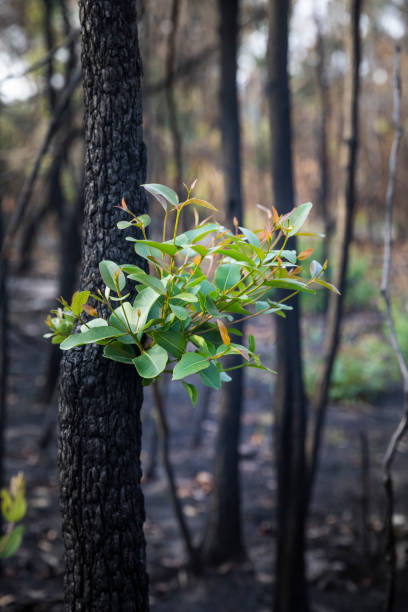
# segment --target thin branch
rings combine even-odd
[[[182,78],[186,77],[195,72],[199,66],[208,62],[212,56],[216,54],[219,50],[219,44],[215,43],[206,46],[195,55],[189,58],[175,67],[171,73],[167,73],[164,77],[154,82],[145,84],[144,93],[147,95],[156,95],[169,87],[169,83],[174,82]],[[260,21],[266,19],[266,12],[265,7],[259,7],[253,11],[246,21],[240,25],[240,31],[244,31]]]
[[[381,288],[381,292],[386,306],[385,316],[386,322],[389,329],[391,345],[397,358],[403,380],[404,392],[403,412],[400,421],[391,438],[386,451],[383,464],[384,474],[384,484],[386,499],[386,559],[388,566],[388,583],[386,599],[384,607],[384,612],[391,612],[394,606],[396,583],[396,559],[395,536],[393,523],[394,501],[393,483],[391,470],[396,451],[399,443],[408,429],[408,366],[399,344],[392,314],[391,301],[389,290],[389,281],[391,268],[393,200],[394,196],[397,172],[398,153],[403,132],[400,115],[402,90],[400,71],[400,59],[401,51],[398,45],[395,52],[394,71],[394,116],[395,134],[390,154],[389,171],[389,179],[386,196],[386,218],[384,238],[384,259]]]
[[[70,82],[62,95],[49,124],[48,129],[36,158],[31,174],[26,179],[7,229],[2,248],[1,255],[2,260],[9,257],[11,245],[18,229],[30,200],[42,163],[43,159],[46,154],[55,134],[60,126],[60,121],[69,103],[71,97],[81,78],[81,68],[79,65],[74,72]],[[0,272],[0,277],[3,272],[1,267]]]
[[[162,394],[157,381],[152,384],[155,407],[157,418],[157,424],[160,433],[162,445],[162,457],[175,515],[183,541],[190,568],[193,572],[198,572],[199,568],[199,560],[197,552],[193,544],[192,537],[185,517],[180,499],[178,495],[176,482],[172,464],[170,459],[169,446],[169,431],[164,407]]]
[[[0,81],[0,86],[5,82],[12,79],[22,78],[37,70],[41,69],[47,66],[53,59],[57,51],[60,49],[70,45],[74,41],[78,38],[79,34],[79,29],[75,29],[68,37],[64,38],[62,42],[51,49],[47,54],[37,61],[27,67],[24,71],[20,72],[12,72],[8,74],[2,79]]]

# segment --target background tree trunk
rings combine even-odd
[[[274,400],[275,420],[275,446],[278,487],[278,528],[274,612],[295,612],[308,610],[304,566],[305,492],[304,486],[305,470],[305,456],[304,452],[306,417],[306,410],[302,374],[299,300],[295,297],[289,302],[294,310],[288,312],[286,318],[276,317],[277,343],[277,367],[278,373]],[[292,162],[292,142],[290,96],[287,67],[288,59],[288,37],[289,3],[285,0],[269,0],[268,84],[267,88],[270,118],[273,186],[273,201],[280,213],[286,213],[294,207],[294,192]],[[296,249],[295,238],[288,240],[288,249]]]
[[[340,295],[330,293],[326,321],[326,327],[323,352],[323,369],[321,374],[315,408],[308,438],[308,459],[309,497],[311,497],[315,477],[318,467],[319,452],[326,415],[328,398],[331,376],[339,344],[341,323],[343,311],[343,301],[346,288],[346,281],[350,247],[352,240],[355,204],[355,185],[357,169],[358,129],[358,108],[360,83],[359,72],[361,54],[360,23],[362,0],[350,0],[350,9],[351,21],[349,38],[347,43],[348,47],[349,68],[346,73],[344,95],[344,122],[342,147],[340,153],[340,163],[343,184],[339,192],[337,207],[337,224],[336,233],[338,237],[337,247],[336,270],[332,281],[340,291]]]
[[[61,375],[59,458],[63,531],[66,553],[65,593],[67,610],[108,611],[130,610],[140,612],[148,610],[147,580],[143,531],[144,507],[140,484],[141,470],[140,462],[142,386],[133,368],[104,359],[100,347],[88,345],[64,354]],[[115,222],[121,215],[114,209],[123,195],[129,207],[137,214],[146,211],[145,197],[138,187],[145,179],[146,159],[142,138],[141,77],[142,70],[138,46],[135,2],[131,0],[80,0],[85,116],[86,161],[85,184],[85,220],[82,253],[81,288],[95,290],[102,285],[97,265],[102,258],[122,262],[135,259],[132,246],[115,231]]]
[[[205,561],[211,564],[219,564],[231,559],[242,558],[244,551],[242,539],[240,488],[239,469],[239,449],[243,386],[243,369],[230,371],[232,381],[222,387],[220,401],[213,493],[211,498],[208,522],[202,550]],[[243,213],[241,179],[239,108],[236,78],[237,66],[237,47],[239,0],[219,0],[221,60],[221,112],[222,150],[223,161],[227,224],[231,226],[234,215],[243,224]],[[232,357],[229,368],[240,363],[241,357]],[[243,324],[239,327],[243,332]]]

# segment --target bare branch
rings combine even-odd
[[[386,219],[384,237],[384,259],[381,288],[381,292],[386,306],[385,317],[389,329],[391,344],[397,358],[403,380],[404,392],[403,412],[400,421],[391,438],[386,451],[383,464],[384,474],[384,483],[386,499],[386,559],[389,569],[387,594],[384,608],[385,612],[391,612],[394,605],[396,581],[396,559],[395,536],[393,524],[394,498],[393,483],[391,471],[394,458],[400,441],[408,429],[408,366],[399,344],[392,315],[391,300],[389,290],[389,282],[391,267],[393,202],[397,172],[398,152],[403,132],[400,113],[402,91],[400,71],[400,60],[401,50],[397,45],[395,54],[394,69],[394,115],[395,135],[391,149],[389,167],[389,179],[386,196]]]
[[[4,238],[3,245],[1,253],[2,259],[8,258],[11,245],[30,200],[42,163],[43,159],[46,154],[55,134],[59,127],[61,118],[66,108],[75,89],[80,81],[81,75],[81,67],[78,66],[73,75],[60,100],[50,121],[48,129],[36,158],[31,174],[27,177],[15,207]]]
[[[20,72],[12,72],[8,74],[2,79],[0,81],[0,86],[5,82],[9,80],[18,78],[22,78],[33,72],[42,68],[48,65],[52,60],[58,50],[65,47],[70,45],[74,41],[78,38],[79,34],[79,29],[75,29],[68,37],[64,38],[62,42],[58,45],[54,46],[46,55],[37,61],[27,67],[24,71]]]

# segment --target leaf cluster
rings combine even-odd
[[[161,184],[148,184],[143,187],[158,200],[164,209],[162,241],[149,240],[146,231],[151,219],[148,215],[135,216],[122,198],[121,209],[129,218],[116,224],[120,230],[137,229],[143,239],[127,235],[125,239],[133,242],[136,255],[148,261],[149,275],[139,265],[104,260],[98,265],[105,290],[99,289],[95,295],[87,291],[75,292],[70,305],[61,298],[61,308],[53,311],[46,321],[51,331],[47,335],[65,351],[89,343],[102,344],[104,357],[134,366],[146,386],[165,373],[171,373],[172,379],[182,381],[193,403],[197,401],[197,389],[185,378],[197,373],[204,384],[219,390],[222,383],[230,380],[229,371],[239,367],[252,367],[266,370],[256,353],[255,340],[250,334],[246,344],[236,323],[270,312],[282,316],[292,307],[286,302],[298,292],[313,293],[317,284],[337,291],[321,278],[326,266],[312,260],[309,279],[300,277],[301,262],[312,254],[312,248],[299,254],[286,248],[289,237],[299,233],[312,207],[309,202],[280,217],[275,209],[264,209],[268,216],[264,227],[255,231],[242,227],[234,220],[234,232],[209,218],[200,221],[197,209],[216,210],[212,203],[190,196],[195,184],[188,188],[186,201],[181,202],[173,190]],[[181,214],[188,205],[195,207],[195,224],[189,231],[178,232]],[[243,360],[230,368],[224,358],[238,354]],[[88,304],[90,298],[103,307],[99,310],[110,313],[103,317],[95,307]],[[289,292],[284,298],[277,299],[276,289],[285,289]],[[77,320],[81,323],[79,332],[74,324]],[[172,231],[168,229],[173,216]]]

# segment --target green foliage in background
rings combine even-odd
[[[17,551],[21,544],[24,532],[24,527],[20,525],[16,526],[16,524],[23,519],[26,513],[27,507],[25,496],[25,484],[23,474],[19,473],[18,475],[12,478],[9,489],[3,489],[0,491],[1,505],[1,510],[3,519],[7,524],[6,529],[6,533],[0,537],[0,559],[4,559],[9,557]]]
[[[203,384],[218,389],[230,379],[228,372],[241,366],[266,370],[256,352],[254,336],[249,335],[247,344],[241,343],[241,332],[234,327],[238,322],[267,313],[285,316],[285,310],[292,308],[285,303],[298,292],[315,293],[313,287],[322,286],[337,292],[334,287],[322,279],[325,267],[314,260],[310,265],[310,273],[307,279],[300,277],[301,267],[297,264],[311,255],[311,250],[299,254],[286,248],[288,238],[299,233],[312,207],[310,203],[303,204],[284,216],[279,216],[275,209],[263,209],[267,216],[266,225],[261,229],[253,232],[234,221],[234,232],[209,219],[199,220],[197,208],[216,212],[212,204],[191,196],[195,183],[187,191],[187,199],[181,203],[173,190],[161,184],[148,184],[143,187],[158,200],[164,209],[164,217],[161,242],[148,239],[146,229],[150,222],[149,215],[134,216],[122,199],[122,209],[127,218],[118,223],[119,230],[136,229],[144,238],[125,237],[134,243],[135,253],[148,262],[150,273],[133,263],[101,261],[99,266],[104,288],[93,294],[89,291],[75,292],[70,305],[61,298],[62,307],[53,311],[46,321],[51,331],[46,336],[66,350],[89,343],[102,344],[104,357],[134,366],[146,386],[165,373],[172,373],[172,380],[181,380],[193,403],[197,402],[197,388],[183,379],[197,373]],[[195,226],[186,232],[178,232],[181,214],[189,206],[195,207]],[[227,368],[223,358],[238,354],[243,358],[240,365]],[[275,289],[288,289],[287,296],[276,302]],[[174,219],[171,237],[167,236],[170,216]],[[99,311],[87,302],[91,298],[99,305]],[[78,334],[76,320],[81,324]]]

